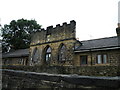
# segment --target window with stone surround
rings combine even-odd
[[[59,58],[58,57],[59,61],[65,61],[66,59],[66,46],[63,44],[61,44],[59,50],[59,54],[58,56]]]
[[[80,56],[80,65],[87,65],[88,63],[88,56],[86,55],[82,55],[84,56]]]
[[[107,54],[98,54],[96,59],[96,63],[99,64],[106,64],[107,62]]]

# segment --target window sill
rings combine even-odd
[[[95,66],[102,66],[111,65],[108,63],[104,63],[106,64],[95,64]]]
[[[88,64],[83,64],[85,65],[79,65],[82,66],[88,66]]]

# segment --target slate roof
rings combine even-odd
[[[90,51],[103,50],[115,49],[118,48],[116,49],[120,48],[120,46],[118,46],[118,37],[116,36],[112,37],[110,37],[97,39],[82,41],[81,40],[82,45],[75,50],[75,52],[83,52]]]
[[[82,41],[80,42],[83,44],[76,49],[75,48],[75,52],[83,52],[94,51],[105,50],[116,49],[120,49],[120,46],[118,44],[118,37],[116,36],[112,37],[110,37],[97,39]],[[18,50],[11,52],[3,54],[2,55],[3,58],[18,57],[28,56],[29,54],[29,49],[22,49]]]
[[[2,58],[7,58],[10,57],[8,58],[17,57],[22,57],[30,55],[29,54],[29,49],[19,49],[21,50],[17,50],[10,52],[2,54]]]

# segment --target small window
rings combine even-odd
[[[107,55],[103,55],[103,63],[107,63]]]
[[[107,62],[107,55],[105,54],[100,54],[102,55],[97,55],[97,58],[96,63],[99,64],[106,64]]]
[[[86,65],[88,63],[87,56],[88,55],[83,55],[85,56],[80,56],[80,64],[82,65]]]
[[[22,66],[23,62],[23,58],[19,58],[21,59],[18,59],[18,64],[21,64]]]
[[[102,61],[101,63],[102,59],[101,55],[98,55],[97,58],[98,59],[97,62],[98,64],[102,63]]]

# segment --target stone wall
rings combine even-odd
[[[54,74],[41,73],[29,72],[13,70],[2,70],[3,79],[2,80],[2,88],[4,89],[21,90],[27,88],[38,89],[45,88],[54,89],[58,89],[75,88],[79,88],[87,90],[89,89],[93,89],[110,90],[115,90],[119,88],[120,90],[120,79],[117,77],[93,77],[87,76],[71,75]]]

